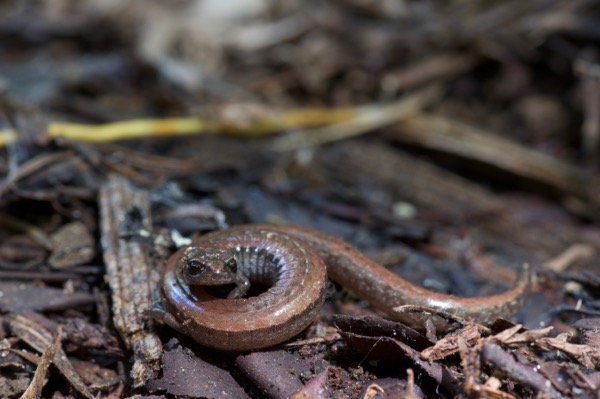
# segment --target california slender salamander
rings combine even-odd
[[[512,317],[521,306],[529,290],[530,280],[528,269],[514,289],[492,296],[467,298],[451,296],[433,292],[412,284],[371,260],[343,240],[311,229],[291,226],[245,225],[207,234],[194,241],[190,247],[179,250],[168,260],[162,280],[163,309],[155,309],[153,315],[175,329],[194,338],[198,343],[224,350],[251,350],[274,345],[295,336],[313,321],[324,301],[328,277],[370,302],[372,306],[396,317],[395,307],[407,304],[424,306],[482,323],[489,323],[497,317]],[[233,283],[237,285],[228,299],[213,298],[201,286]],[[235,299],[246,292],[248,279],[272,287],[263,293],[254,297]]]

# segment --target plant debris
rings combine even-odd
[[[151,328],[152,323],[149,319],[149,314],[156,291],[158,276],[158,270],[154,265],[150,249],[134,237],[147,237],[151,229],[148,198],[145,192],[133,188],[128,181],[118,176],[114,175],[109,177],[107,182],[100,191],[100,199],[103,254],[107,267],[108,282],[112,289],[113,312],[113,321],[127,348],[132,350],[136,359],[131,371],[135,386],[141,386],[157,374],[162,347],[159,339]]]

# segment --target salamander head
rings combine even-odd
[[[237,278],[237,265],[235,260],[229,252],[220,250],[214,250],[192,246],[186,249],[180,260],[181,272],[186,283],[190,285],[199,285],[204,286],[230,284],[235,282]]]

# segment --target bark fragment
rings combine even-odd
[[[133,237],[149,234],[152,227],[150,211],[150,202],[146,192],[135,188],[125,179],[116,175],[110,175],[101,188],[99,196],[101,223],[103,256],[106,264],[108,282],[112,292],[113,312],[113,320],[115,327],[123,339],[127,347],[133,351],[134,362],[131,372],[135,387],[141,386],[158,372],[162,346],[158,336],[154,333],[148,313],[152,306],[152,294],[156,289],[159,276],[158,270],[150,254],[150,248]]]

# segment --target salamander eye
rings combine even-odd
[[[236,273],[237,271],[237,263],[235,259],[233,257],[225,262],[225,266],[227,270],[233,273]]]
[[[197,259],[190,259],[192,260],[188,260],[185,266],[185,272],[188,276],[192,277],[196,277],[200,275],[205,271],[206,267],[202,262]]]

